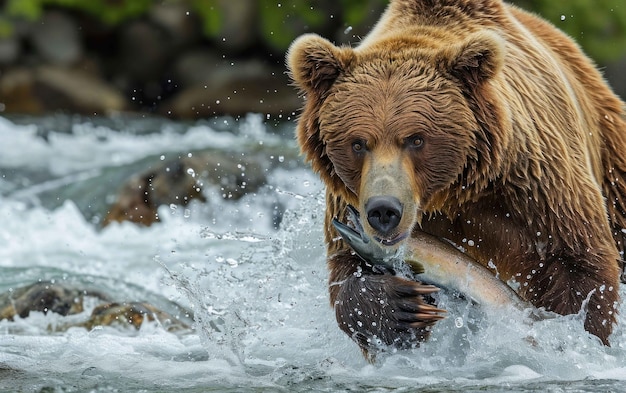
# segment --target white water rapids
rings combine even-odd
[[[194,330],[170,333],[156,322],[145,323],[139,331],[110,327],[85,328],[75,327],[57,333],[50,328],[85,315],[63,316],[33,312],[28,318],[0,321],[0,390],[47,391],[413,391],[418,388],[428,391],[622,391],[626,382],[626,309],[622,304],[620,318],[608,348],[583,330],[580,314],[532,323],[520,315],[482,311],[464,301],[441,294],[440,306],[448,310],[448,317],[436,325],[431,340],[420,348],[384,355],[373,365],[366,363],[356,345],[338,329],[328,299],[322,229],[325,204],[320,180],[304,165],[280,165],[267,174],[266,185],[236,201],[222,199],[215,188],[204,189],[208,203],[160,207],[161,222],[146,228],[129,223],[115,224],[102,229],[80,211],[75,200],[55,200],[55,191],[89,178],[106,180],[111,170],[153,156],[187,155],[189,151],[208,147],[241,152],[260,147],[295,152],[291,123],[283,136],[264,124],[262,117],[253,115],[239,121],[229,120],[191,124],[160,123],[149,132],[136,132],[131,120],[98,125],[82,120],[62,132],[48,126],[43,134],[36,118],[23,126],[0,117],[0,293],[41,280],[94,283],[136,299],[178,303],[195,313]],[[277,204],[286,209],[279,230],[272,226],[272,208]]]

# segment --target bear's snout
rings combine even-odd
[[[399,224],[401,220],[403,211],[403,207],[400,201],[396,197],[390,196],[376,196],[368,199],[365,205],[365,209],[368,222],[372,227],[383,235],[389,235]]]

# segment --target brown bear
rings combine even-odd
[[[374,355],[378,345],[400,347],[414,345],[427,336],[431,326],[440,316],[429,294],[434,288],[377,270],[354,254],[331,225],[332,218],[346,220],[346,205],[354,205],[362,218],[365,233],[385,247],[396,248],[417,229],[454,243],[534,305],[563,315],[586,311],[584,327],[607,345],[616,317],[626,222],[626,121],[624,104],[610,89],[594,65],[572,40],[543,19],[498,0],[393,0],[373,30],[354,48],[336,46],[315,34],[307,34],[294,41],[287,55],[289,73],[305,97],[305,105],[297,124],[297,136],[301,149],[327,186],[326,234],[330,300],[341,328],[357,342],[366,354]]]

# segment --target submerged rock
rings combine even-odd
[[[90,318],[81,325],[90,330],[97,326],[103,326],[118,325],[124,327],[131,326],[138,330],[140,329],[145,320],[151,322],[157,321],[168,331],[190,330],[190,326],[177,318],[147,302],[130,302],[128,303],[108,303],[99,305],[93,309]]]
[[[92,292],[80,291],[74,288],[62,286],[49,282],[39,282],[28,286],[18,288],[0,295],[0,320],[6,319],[12,320],[17,316],[24,318],[28,317],[31,311],[37,311],[46,313],[53,312],[65,316],[79,313],[83,311],[83,298],[89,295],[106,301],[106,296],[96,292]]]
[[[161,163],[133,176],[123,184],[108,211],[102,223],[104,227],[113,222],[128,221],[147,226],[159,221],[158,208],[163,205],[187,206],[192,200],[207,202],[202,188],[209,187],[217,188],[222,198],[228,200],[236,200],[248,193],[257,191],[266,181],[267,171],[276,165],[275,161],[260,153],[237,153],[212,150],[194,153],[191,157],[180,157],[174,160]]]
[[[114,221],[119,222],[128,221],[148,226],[159,220],[157,210],[160,205],[166,204],[187,205],[191,200],[196,199],[203,202],[207,200],[202,194],[201,186],[188,172],[194,171],[192,163],[185,159],[178,159],[133,176],[123,185],[117,195],[116,200],[110,208],[102,223],[104,227]]]
[[[101,303],[96,306],[86,320],[77,322],[57,325],[54,331],[63,331],[73,327],[83,327],[90,330],[98,326],[107,326],[114,325],[139,329],[145,321],[156,321],[169,331],[189,330],[192,322],[191,313],[184,309],[182,315],[175,316],[147,302],[135,301],[112,301],[112,297],[96,289],[86,287],[81,288],[68,284],[63,284],[51,282],[38,282],[33,284],[22,287],[0,294],[0,320],[5,320],[13,321],[16,317],[27,318],[31,312],[55,313],[64,316],[80,314],[85,311],[85,303],[87,298],[92,298]],[[178,305],[173,305],[178,311],[183,309]]]

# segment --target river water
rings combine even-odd
[[[114,327],[54,329],[84,315],[64,316],[34,312],[27,318],[0,321],[0,391],[174,391],[185,392],[218,391],[423,391],[624,391],[626,382],[626,309],[621,307],[620,323],[611,338],[612,347],[605,347],[582,329],[581,314],[534,322],[522,315],[484,310],[448,294],[440,295],[440,304],[448,310],[448,317],[437,325],[429,342],[420,348],[383,355],[374,365],[365,362],[355,344],[338,329],[328,302],[322,228],[325,201],[319,179],[297,159],[291,121],[276,125],[257,114],[240,119],[219,119],[194,123],[177,123],[156,119],[116,118],[95,120],[64,117],[0,120],[0,293],[42,280],[95,286],[131,300],[146,300],[166,308],[179,304],[193,315],[193,330],[170,332],[157,322],[145,322],[139,330]],[[127,222],[100,228],[101,213],[122,179],[141,162],[189,155],[206,148],[239,153],[262,152],[278,162],[262,186],[237,200],[223,200],[217,186],[202,190],[209,202],[159,207],[160,222],[145,228]],[[275,210],[280,209],[280,225],[276,228]]]

